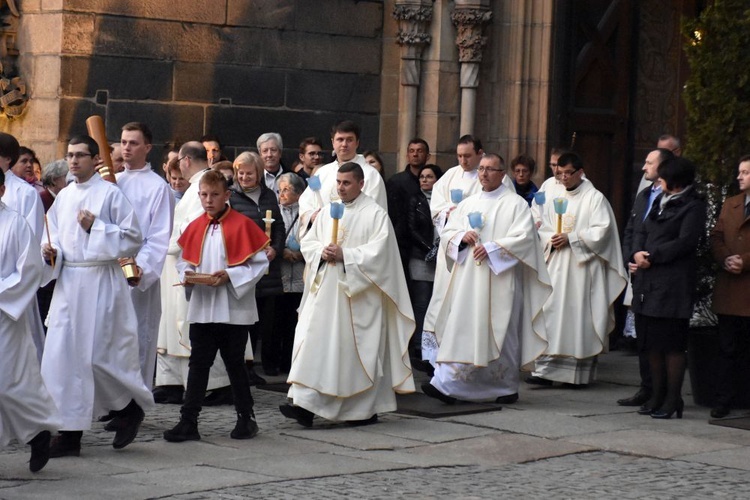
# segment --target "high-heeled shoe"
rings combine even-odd
[[[676,411],[676,418],[681,419],[683,414],[684,406],[684,401],[680,398],[675,406],[675,407],[670,410],[664,410],[660,409],[655,411],[651,413],[651,418],[660,419],[670,419]]]

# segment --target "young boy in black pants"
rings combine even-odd
[[[236,426],[229,436],[234,439],[250,439],[258,433],[248,378],[245,369],[245,351],[248,339],[248,325],[255,323],[258,317],[254,296],[255,285],[264,274],[269,264],[263,249],[270,243],[268,237],[248,218],[231,209],[227,204],[230,195],[224,175],[215,171],[209,171],[201,178],[199,194],[205,213],[189,224],[177,242],[182,250],[177,266],[189,293],[188,317],[191,347],[187,386],[179,423],[172,429],[164,432],[164,440],[178,442],[200,439],[197,423],[207,386],[209,371],[218,350],[221,354],[230,380],[235,407],[238,415]]]

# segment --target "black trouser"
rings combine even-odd
[[[263,367],[270,369],[278,369],[277,361],[279,357],[280,341],[275,328],[275,318],[276,296],[256,296],[256,303],[259,320],[248,328],[251,339],[253,351],[257,359],[257,349],[258,341],[260,338],[261,344],[260,356]]]
[[[290,369],[294,340],[294,336],[298,318],[297,310],[300,304],[302,296],[302,292],[290,292],[276,297],[276,321],[277,337],[280,341],[278,356],[276,363],[281,372],[288,373]],[[265,350],[263,356],[265,361]]]
[[[717,405],[730,406],[738,391],[738,369],[743,358],[746,364],[750,353],[750,317],[727,315],[718,315],[719,325],[719,361],[716,373],[716,396],[715,400]]]
[[[248,339],[247,325],[235,325],[216,323],[192,323],[190,327],[191,354],[189,361],[189,369],[187,385],[184,401],[181,411],[182,416],[195,421],[200,413],[207,387],[210,369],[213,364],[217,351],[221,353],[230,381],[236,411],[241,414],[248,414],[253,408],[253,402],[246,370],[244,356]]]

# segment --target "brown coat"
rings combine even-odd
[[[716,225],[711,232],[711,251],[715,260],[722,266],[726,257],[733,255],[740,255],[743,260],[743,272],[738,275],[727,272],[722,268],[719,272],[714,289],[713,302],[713,310],[718,314],[741,316],[750,316],[750,218],[745,218],[744,213],[745,193],[726,199]]]

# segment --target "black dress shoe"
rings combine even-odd
[[[29,463],[29,468],[31,472],[37,472],[45,466],[49,460],[50,456],[50,451],[51,433],[48,431],[43,431],[38,434],[28,443],[31,447],[31,455]]]
[[[109,413],[98,418],[99,423],[100,422],[108,422],[115,418],[117,416],[117,412],[115,411],[110,411]]]
[[[512,404],[516,402],[519,398],[518,392],[513,394],[498,397],[495,401],[496,404]]]
[[[301,407],[288,404],[279,405],[279,410],[285,417],[296,420],[301,425],[304,427],[309,428],[313,426],[313,422],[314,414],[311,412]]]
[[[525,379],[526,383],[534,385],[547,386],[551,386],[553,385],[553,381],[534,376],[530,376]]]
[[[127,407],[120,412],[119,418],[121,423],[116,431],[112,444],[114,449],[121,449],[132,443],[137,435],[141,424],[144,418],[145,414],[141,407],[132,399]]]
[[[237,416],[237,421],[235,427],[230,434],[230,438],[239,440],[244,439],[250,439],[256,436],[259,430],[254,414],[251,410],[248,414],[238,413]]]
[[[730,411],[729,407],[725,406],[717,406],[711,410],[710,415],[713,418],[720,419],[718,418],[723,418],[729,415]]]
[[[120,417],[115,416],[114,418],[107,422],[104,426],[104,430],[110,432],[116,432],[121,425],[122,425],[122,421]]]
[[[429,383],[425,383],[421,385],[423,393],[428,396],[439,400],[447,404],[452,405],[456,403],[457,399],[453,397],[446,395],[439,391],[439,390]]]
[[[76,457],[80,456],[80,451],[81,447],[80,443],[82,435],[82,431],[62,431],[52,439],[49,449],[49,458],[58,458],[72,456]]]
[[[378,415],[374,413],[370,418],[361,420],[352,420],[345,422],[349,425],[354,427],[370,425],[374,424],[378,422]]]
[[[636,394],[631,397],[617,400],[617,404],[621,406],[642,406],[650,399],[651,395],[650,393],[643,389],[640,389]]]
[[[169,442],[182,442],[192,440],[200,440],[201,438],[197,426],[197,422],[189,420],[185,418],[181,418],[177,425],[173,428],[163,432],[163,438]]]
[[[589,387],[589,384],[579,384],[567,383],[563,383],[561,387],[576,390],[585,389]]]
[[[229,405],[233,404],[233,397],[230,385],[213,390],[204,398],[203,406],[209,407],[214,406]]]

